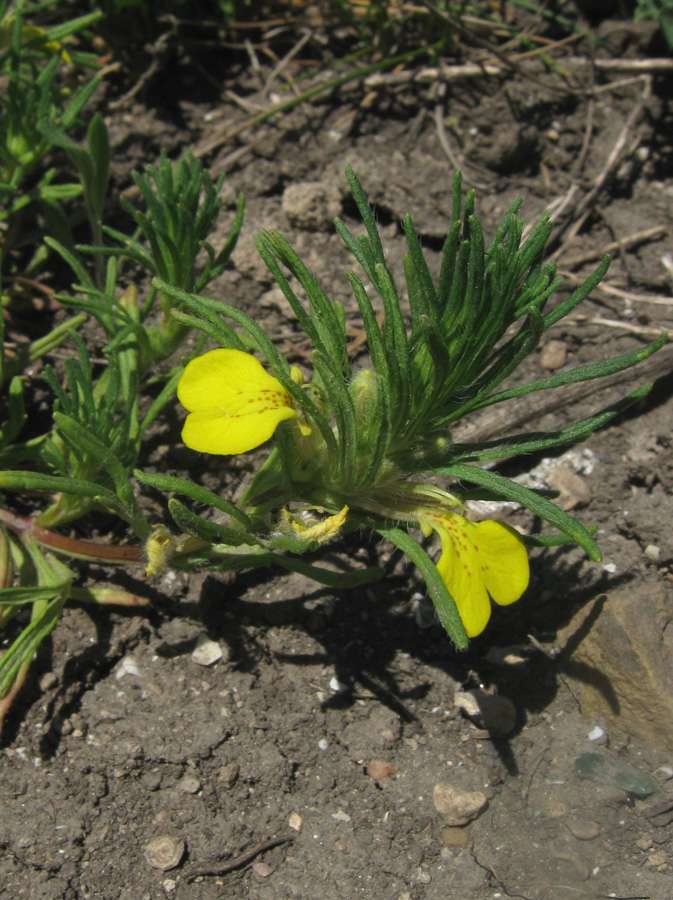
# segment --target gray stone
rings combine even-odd
[[[623,733],[651,741],[669,751],[673,751],[673,631],[669,624],[673,618],[673,597],[667,585],[648,587],[633,583],[624,586],[609,595],[602,595],[578,612],[568,625],[559,632],[558,638],[563,650],[562,659],[564,667],[579,694],[582,714],[590,716],[601,715]]]

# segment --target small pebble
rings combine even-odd
[[[540,355],[540,366],[547,371],[554,371],[560,368],[565,364],[567,356],[567,346],[563,341],[557,340],[550,340],[544,347]]]
[[[294,812],[290,816],[288,822],[289,827],[293,830],[297,832],[301,832],[302,826],[302,818],[298,813]]]
[[[660,557],[660,549],[657,545],[650,544],[646,546],[644,551],[644,555],[650,560],[654,562],[658,562]]]
[[[329,744],[327,740],[328,739],[323,738],[318,742],[318,746],[321,751],[326,751],[328,748]]]
[[[470,833],[463,828],[446,826],[440,830],[440,837],[446,848],[453,849],[471,849],[473,843]]]
[[[568,827],[573,836],[582,841],[590,841],[596,838],[600,833],[600,827],[596,822],[589,820],[573,820],[568,823]]]
[[[176,881],[172,879],[166,879],[162,882],[162,886],[165,892],[168,894],[172,893],[175,889],[177,885]]]
[[[665,852],[661,851],[656,851],[649,855],[648,860],[649,864],[656,867],[662,866],[667,863],[667,857]]]
[[[399,770],[395,764],[376,759],[369,762],[367,766],[367,774],[375,781],[380,781],[383,779],[388,778],[396,774]]]
[[[605,736],[605,732],[599,726],[595,726],[587,735],[589,741],[597,741]]]
[[[222,659],[223,655],[222,649],[218,643],[210,639],[205,633],[200,633],[197,639],[195,648],[191,655],[192,660],[199,665],[206,667],[210,666]]]
[[[330,690],[336,693],[342,693],[348,691],[348,686],[340,681],[337,677],[333,677],[329,683]]]
[[[421,629],[427,629],[434,626],[437,622],[437,618],[434,606],[431,599],[420,593],[415,593],[412,597],[412,607],[417,626]]]
[[[351,822],[351,816],[345,812],[342,808],[338,808],[336,813],[332,814],[332,818],[338,821],[345,822]]]
[[[435,808],[445,819],[447,824],[451,826],[462,826],[477,818],[486,807],[488,803],[487,797],[480,791],[471,792],[461,790],[447,783],[440,782],[435,785],[433,791],[433,800]]]
[[[270,876],[274,872],[274,868],[263,861],[259,861],[252,864],[252,868],[259,877],[266,878]]]
[[[234,785],[238,778],[239,772],[239,765],[234,762],[227,764],[220,769],[218,777],[218,784],[226,790],[231,789]]]
[[[55,673],[50,671],[45,673],[40,679],[39,683],[40,689],[44,692],[50,689],[56,685],[58,681],[58,679]]]
[[[151,866],[165,872],[178,866],[185,852],[185,841],[165,835],[156,838],[149,843],[145,849],[145,859]]]
[[[650,838],[641,838],[636,841],[636,845],[641,851],[645,852],[650,849],[653,845],[653,840]]]
[[[126,675],[130,675],[138,678],[140,674],[136,659],[132,656],[126,656],[121,661],[115,674],[116,680],[121,680]]]
[[[190,794],[196,794],[201,788],[201,784],[198,778],[190,774],[188,774],[179,780],[176,786],[182,792]]]
[[[592,500],[592,492],[584,478],[564,465],[560,465],[549,473],[548,479],[551,487],[561,493],[557,501],[564,511],[569,511],[577,507],[585,506]]]

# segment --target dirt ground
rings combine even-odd
[[[552,398],[544,408],[521,405],[509,412],[534,429],[557,429],[652,379],[657,383],[648,398],[601,433],[563,456],[517,460],[500,471],[562,490],[560,501],[584,523],[597,525],[604,562],[591,563],[575,548],[532,553],[530,589],[517,605],[495,612],[487,631],[459,655],[431,616],[421,579],[384,543],[353,537],[331,549],[334,560],[384,564],[389,576],[370,587],[339,593],[290,574],[190,575],[169,573],[149,585],[141,574],[82,568],[82,583],[113,580],[153,599],[146,615],[71,607],[44,648],[8,721],[0,759],[0,896],[17,900],[214,900],[218,898],[448,900],[619,898],[662,900],[672,896],[673,744],[662,725],[672,697],[629,705],[620,685],[621,715],[583,715],[582,683],[569,655],[579,640],[572,616],[606,602],[630,604],[662,654],[651,666],[673,670],[673,471],[671,355],[666,347],[647,369],[612,387]],[[551,207],[559,223],[550,247],[565,278],[562,298],[611,245],[614,259],[604,288],[554,329],[526,365],[527,378],[632,350],[672,325],[673,201],[670,55],[652,24],[608,18],[587,23],[571,2],[563,8],[601,42],[576,39],[556,54],[554,71],[530,57],[491,75],[463,74],[454,81],[424,63],[353,82],[264,124],[227,136],[259,102],[273,66],[261,58],[260,68],[188,52],[171,61],[130,100],[114,107],[133,82],[117,74],[99,97],[113,142],[115,190],[132,195],[129,171],[193,146],[215,174],[226,171],[221,236],[230,228],[239,191],[247,197],[245,225],[230,268],[208,291],[255,314],[295,364],[308,365],[301,336],[251,241],[258,228],[276,228],[289,238],[330,296],[344,302],[355,334],[359,327],[344,270],[353,264],[330,222],[338,214],[356,228],[343,170],[350,163],[375,205],[391,263],[402,280],[402,215],[410,211],[425,248],[436,263],[447,228],[454,163],[462,165],[488,236],[514,198],[523,194],[526,223]],[[233,495],[249,470],[250,458],[204,460],[180,445],[177,407],[153,434],[149,463],[165,472],[198,474],[209,488]],[[497,707],[510,722],[502,727],[469,719],[455,694],[479,689],[510,701]],[[457,826],[436,808],[445,784],[469,792],[477,810],[469,823]],[[617,786],[626,763],[655,778],[657,792],[646,798]],[[574,763],[588,752],[600,752],[608,769],[604,781],[580,777]],[[191,658],[200,634],[219,644],[223,657],[208,667]],[[494,513],[526,532],[536,527],[532,515],[504,507]],[[536,35],[558,41],[553,25],[535,24]],[[482,419],[470,427],[497,435],[498,424]],[[614,672],[632,665],[615,648]],[[458,53],[443,64],[461,66],[468,60]]]

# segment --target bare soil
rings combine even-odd
[[[352,537],[330,549],[336,563],[384,564],[389,577],[371,587],[338,593],[294,575],[259,572],[228,577],[169,573],[150,585],[141,574],[82,567],[82,583],[119,583],[153,599],[147,615],[70,607],[43,650],[8,722],[0,762],[0,896],[20,900],[125,900],[245,898],[481,900],[506,896],[545,900],[585,897],[668,898],[670,887],[673,746],[635,732],[626,715],[614,721],[581,715],[577,689],[556,636],[576,611],[604,594],[643,597],[659,590],[671,610],[673,490],[671,357],[666,348],[644,374],[634,371],[627,382],[535,408],[521,403],[510,413],[535,430],[558,429],[651,379],[656,385],[646,400],[572,453],[549,461],[532,456],[500,470],[562,488],[561,500],[584,523],[597,525],[604,563],[592,564],[575,548],[533,553],[531,586],[519,604],[495,612],[487,631],[459,655],[429,613],[421,580],[385,543]],[[258,228],[275,228],[288,236],[327,292],[345,305],[356,338],[360,327],[344,270],[353,264],[330,222],[338,213],[356,228],[343,170],[350,163],[375,204],[391,263],[402,280],[402,216],[410,211],[429,257],[436,263],[448,224],[454,162],[461,165],[488,235],[519,194],[529,223],[550,207],[559,215],[552,246],[568,292],[616,241],[606,287],[555,328],[526,366],[526,378],[632,350],[673,325],[671,304],[632,299],[672,294],[671,74],[646,61],[667,56],[655,28],[614,18],[586,23],[572,3],[564,6],[600,43],[577,40],[558,55],[555,71],[531,57],[498,74],[447,81],[424,65],[347,84],[254,128],[237,126],[259,102],[273,67],[262,58],[259,68],[194,51],[167,62],[132,100],[113,108],[132,82],[110,84],[101,98],[113,141],[115,190],[132,193],[129,171],[193,146],[215,175],[226,170],[221,235],[228,234],[239,190],[247,195],[246,220],[231,268],[208,290],[256,315],[295,364],[307,366],[306,346],[251,241]],[[250,459],[202,459],[180,445],[177,408],[152,435],[149,464],[162,471],[192,473],[213,489],[233,494],[250,468]],[[656,777],[659,791],[648,801],[576,774],[575,759],[598,748],[618,763],[628,763]],[[495,738],[459,712],[455,692],[480,686],[513,702],[517,719],[510,733]],[[450,830],[432,802],[436,783],[484,793],[488,805],[469,826]],[[178,865],[163,872],[148,862],[147,846],[161,836],[173,842]],[[191,660],[196,640],[204,632],[224,650],[222,660],[207,668]],[[526,531],[536,526],[530,513],[502,508],[494,513]],[[550,40],[564,36],[537,22],[535,33]],[[499,424],[483,420],[473,427],[497,435]],[[670,617],[651,626],[666,632],[670,652]],[[205,867],[222,873],[192,875]]]

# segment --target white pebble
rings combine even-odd
[[[330,690],[336,693],[342,693],[348,691],[348,686],[340,681],[334,676],[329,683]]]
[[[290,816],[288,822],[289,827],[298,833],[301,832],[302,826],[302,818],[298,813],[294,812]]]
[[[601,739],[605,734],[603,730],[599,726],[595,726],[588,734],[588,739],[591,741],[596,741]]]
[[[207,667],[212,665],[221,659],[223,655],[222,649],[218,643],[210,639],[205,633],[200,633],[197,639],[195,648],[191,655],[192,660],[199,665]]]
[[[320,750],[325,751],[326,751],[329,745],[327,740],[324,738],[318,742],[318,746]]]
[[[654,562],[658,561],[660,557],[660,548],[656,545],[650,544],[646,546],[644,552],[645,556],[650,560]]]
[[[126,675],[130,675],[138,678],[140,674],[136,660],[131,656],[126,656],[121,661],[114,677],[118,680],[122,679]]]

